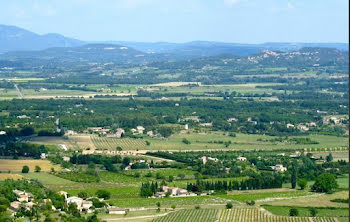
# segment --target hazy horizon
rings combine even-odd
[[[349,2],[344,0],[325,1],[321,4],[315,0],[306,1],[296,0],[284,1],[268,0],[264,1],[250,0],[230,0],[206,1],[192,0],[188,1],[156,0],[106,0],[102,2],[95,0],[78,0],[64,1],[54,0],[50,1],[36,0],[21,1],[17,0],[5,0],[1,2],[0,17],[1,24],[16,26],[39,34],[56,33],[69,37],[89,42],[112,41],[153,42],[162,42],[181,43],[195,41],[210,41],[249,44],[257,44],[269,42],[316,43],[348,43],[349,24],[348,19],[348,10]]]

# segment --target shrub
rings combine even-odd
[[[191,144],[191,143],[188,139],[184,138],[183,137],[182,142],[185,144]]]
[[[29,167],[25,165],[25,166],[22,167],[22,173],[29,173]]]
[[[41,171],[41,167],[36,165],[35,168],[35,172],[40,172]]]
[[[104,198],[106,200],[110,198],[111,194],[109,191],[105,190],[98,190],[96,193],[96,194],[98,197],[99,198]]]
[[[309,211],[310,211],[310,215],[313,217],[315,217],[316,216],[318,212],[316,208],[310,208]]]
[[[78,197],[85,199],[89,196],[88,195],[86,192],[82,191],[78,193]]]
[[[300,181],[299,179],[297,183],[301,190],[304,190],[307,185],[307,181],[308,182],[306,179],[300,179]]]
[[[246,204],[250,206],[254,206],[255,205],[255,201],[253,200],[249,201],[246,201]]]
[[[228,202],[226,205],[226,209],[232,209],[233,205],[231,202]]]
[[[294,208],[291,208],[289,211],[289,215],[292,216],[298,216],[299,214],[299,213],[298,209]]]

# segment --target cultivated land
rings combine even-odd
[[[51,144],[55,145],[64,144],[71,149],[88,149],[115,150],[119,146],[124,150],[128,150],[132,151],[139,150],[149,151],[168,150],[172,151],[183,150],[210,150],[214,149],[223,150],[257,150],[264,149],[268,150],[279,149],[306,149],[310,152],[315,152],[316,157],[327,155],[329,151],[341,151],[343,152],[335,152],[334,157],[335,159],[347,158],[347,152],[342,151],[348,147],[348,141],[347,137],[339,137],[323,135],[298,136],[301,138],[310,138],[310,139],[318,142],[318,144],[303,144],[297,145],[286,142],[269,142],[259,141],[259,139],[264,140],[270,140],[279,137],[261,135],[243,134],[236,134],[236,137],[232,137],[223,132],[212,132],[194,133],[180,132],[182,133],[176,134],[165,140],[146,137],[139,139],[128,138],[124,139],[101,137],[93,135],[85,134],[70,136],[66,139],[49,137],[35,137],[30,139],[30,142],[41,144]],[[227,147],[223,144],[216,144],[212,141],[231,141],[231,145]],[[192,144],[185,144],[181,141],[184,138],[188,139]],[[148,146],[146,146],[146,140],[152,143]],[[320,153],[314,151],[325,151]],[[297,137],[290,137],[293,138],[299,138]]]
[[[50,161],[46,160],[12,160],[0,159],[0,171],[3,172],[21,172],[23,166],[28,166],[31,172],[33,172],[35,168],[35,166],[39,166],[40,167],[42,171],[46,171],[47,172],[51,171],[51,168],[54,168],[56,171],[61,169],[62,168],[56,165],[53,165]]]
[[[36,195],[36,199],[51,198],[55,207],[68,216],[65,221],[73,221],[77,214],[56,196],[50,194],[65,190],[69,196],[98,197],[101,190],[108,194],[103,201],[108,206],[102,207],[95,203],[91,211],[98,207],[98,218],[107,221],[165,221],[169,222],[196,221],[337,222],[348,221],[348,146],[348,83],[346,55],[342,52],[318,49],[305,49],[306,52],[279,54],[278,59],[269,52],[242,58],[226,56],[196,58],[186,61],[129,62],[121,64],[103,61],[75,60],[71,58],[67,62],[39,59],[36,65],[25,63],[10,70],[0,69],[0,111],[0,150],[3,157],[0,161],[0,196],[13,201],[13,197],[2,193],[15,189],[26,189]],[[315,192],[313,186],[319,177],[328,173],[333,175],[338,186],[332,188],[330,194],[323,192]],[[162,185],[185,189],[193,196],[162,194]],[[109,205],[129,209],[128,213],[120,215],[108,214]],[[51,211],[51,215],[58,221],[64,217],[62,213]],[[116,134],[121,127],[124,131],[122,138],[113,138]],[[30,173],[20,173],[24,164],[30,167]],[[11,182],[7,179],[32,181],[31,183]],[[79,212],[82,217],[94,216],[92,213]],[[304,189],[298,184],[302,178],[306,180]],[[291,210],[298,210],[298,216],[290,216]],[[310,208],[315,208],[318,213],[312,217]],[[39,160],[42,153],[47,153],[46,160]],[[41,166],[41,172],[34,172],[35,166]],[[232,203],[232,209],[226,209],[227,203]],[[157,198],[155,194],[170,196]],[[137,132],[138,125],[144,132]],[[292,189],[293,179],[297,186]]]

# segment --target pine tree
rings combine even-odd
[[[295,189],[296,188],[297,180],[297,162],[295,159],[292,164],[291,180],[291,185],[292,189]]]

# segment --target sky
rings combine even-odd
[[[0,0],[0,24],[13,25],[41,34],[56,33],[86,41],[131,41],[154,42],[162,41],[171,42],[184,42],[201,40],[206,41],[234,42],[241,43],[286,42],[348,42],[349,36],[349,0]]]

